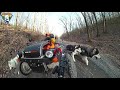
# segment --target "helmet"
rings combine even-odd
[[[56,42],[55,38],[51,38],[51,42],[54,43]]]
[[[52,34],[50,34],[50,38],[54,38],[54,35]]]

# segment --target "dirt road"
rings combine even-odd
[[[99,54],[101,55],[101,59],[96,60],[95,58],[89,59],[89,64],[88,66],[84,64],[81,60],[79,56],[74,57],[76,58],[76,63],[78,74],[78,78],[120,78],[120,62],[118,62],[118,60],[113,56],[108,55],[110,54]],[[11,75],[10,78],[46,78],[45,75],[38,73],[33,73],[28,76],[27,77],[21,74],[17,76],[15,75]],[[60,41],[60,42],[68,44],[77,44],[75,43],[70,42],[68,43],[69,42]]]
[[[90,59],[92,58],[89,58],[89,64],[88,66],[84,64],[81,60],[79,56],[76,56],[76,64],[78,72],[78,78],[120,78],[120,61],[115,58],[115,57],[108,54],[106,54],[100,53],[101,57],[101,59],[97,59],[97,60],[94,58]],[[74,42],[60,41],[66,44],[78,44]]]
[[[75,57],[77,58],[76,67],[77,65],[78,74],[78,78],[120,78],[120,67],[117,62],[113,62],[113,59],[116,59],[108,55],[102,55],[101,53],[101,59],[95,60],[97,59],[92,58],[94,59],[89,59],[89,65],[87,66],[82,62],[80,61],[79,57]]]

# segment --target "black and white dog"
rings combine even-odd
[[[10,70],[14,70],[13,74],[14,73],[17,73],[15,74],[19,75],[19,71],[18,67],[19,69],[18,64],[21,63],[17,60],[19,60],[19,55],[16,55],[14,58],[8,61],[8,65]]]
[[[75,59],[74,56],[77,55],[82,52],[81,47],[80,49],[80,45],[67,45],[66,48],[66,50],[68,50],[72,52],[72,54],[71,54],[74,61],[75,63]]]
[[[19,69],[20,59],[22,56],[22,52],[18,52],[16,56],[8,61],[8,65],[10,70],[14,70],[16,72],[13,72],[19,75]]]
[[[100,59],[101,58],[99,54],[99,50],[97,48],[85,46],[77,45],[68,45],[67,44],[66,49],[72,52],[72,54],[71,54],[74,61],[75,61],[75,60],[74,56],[79,54],[84,62],[86,63],[87,66],[88,64],[88,57],[93,58],[94,56],[97,60],[99,58]]]

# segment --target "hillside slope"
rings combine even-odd
[[[44,38],[43,35],[42,35],[37,32],[24,31],[16,30],[8,30],[10,29],[6,30],[0,29],[0,74],[2,73],[6,73],[8,68],[7,61],[14,57],[17,53],[18,51],[23,49],[24,48],[29,44],[32,44],[32,42],[39,41]]]

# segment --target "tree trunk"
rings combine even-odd
[[[85,21],[87,33],[88,37],[88,41],[91,42],[91,39],[89,29],[88,23],[86,17],[86,13],[84,12],[82,13],[81,11],[81,15],[82,14]]]
[[[107,33],[106,24],[106,18],[104,18],[104,29],[105,33]]]
[[[66,31],[68,39],[70,39],[70,36],[68,31],[66,27]]]
[[[17,11],[16,22],[16,30],[18,26],[18,13]]]
[[[100,36],[98,28],[98,24],[95,12],[92,12],[95,19],[96,24],[97,34],[96,36],[99,37]]]
[[[120,13],[118,12],[117,11],[118,17],[120,17]]]
[[[107,33],[106,24],[106,16],[104,11],[103,13],[101,12],[103,19],[103,33]]]
[[[65,31],[67,34],[68,40],[70,37],[70,35],[68,31],[68,25],[67,21],[68,21],[66,17],[61,17],[63,18],[59,19],[63,24],[65,29]]]
[[[34,32],[35,24],[35,13],[34,15],[34,19],[33,30]]]
[[[92,18],[89,13],[87,13],[91,24],[91,36],[92,38],[94,28],[93,23],[93,22]]]
[[[76,16],[77,23],[77,27],[76,25],[77,29],[78,27],[79,33],[81,33],[82,30],[81,30],[83,27],[82,21],[80,16],[77,14],[76,13],[77,17]],[[80,35],[81,34],[79,34],[79,35]]]
[[[26,21],[26,25],[25,29],[29,28],[27,27],[27,23]]]
[[[28,28],[28,24],[29,20],[28,19],[30,14],[29,13],[26,19],[26,28],[25,26],[26,30]]]

